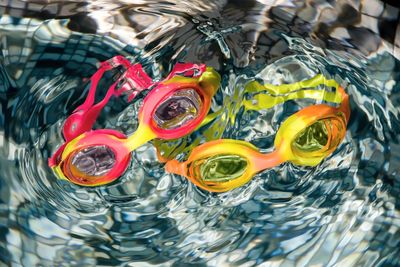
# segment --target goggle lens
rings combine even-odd
[[[325,147],[327,143],[329,138],[328,136],[328,132],[325,121],[319,121],[304,129],[297,137],[293,145],[299,150],[306,152],[312,152],[320,150]]]
[[[71,164],[82,174],[88,176],[101,176],[107,174],[114,166],[116,161],[115,156],[112,150],[106,146],[103,145],[99,146],[94,146],[86,148],[81,150],[73,156]]]
[[[193,168],[195,176],[196,177],[206,184],[209,183],[219,183],[228,182],[236,179],[241,177],[245,173],[247,169],[248,163],[246,159],[240,156],[236,155],[226,154],[228,155],[218,155],[194,161],[193,164]]]
[[[156,123],[158,127],[168,130],[175,129],[184,125],[195,119],[199,116],[202,105],[201,97],[199,95],[196,90],[190,88],[177,91],[161,103],[154,113],[153,118]]]
[[[343,118],[338,117],[333,117],[319,120],[314,123],[301,131],[297,136],[292,144],[292,148],[295,153],[300,156],[316,157],[325,156],[334,150],[340,143],[344,137],[346,129],[345,123]]]

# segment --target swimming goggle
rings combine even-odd
[[[275,151],[265,154],[260,152],[258,148],[248,142],[228,139],[223,139],[207,142],[193,149],[188,159],[184,162],[173,160],[167,162],[166,167],[167,172],[178,174],[187,178],[196,185],[206,190],[216,192],[225,192],[245,184],[257,173],[269,168],[277,166],[287,161],[304,166],[315,166],[334,151],[344,138],[350,114],[349,98],[342,87],[334,80],[326,80],[324,76],[318,75],[312,79],[288,85],[262,85],[256,82],[252,82],[244,89],[248,92],[257,92],[266,91],[270,94],[257,94],[253,100],[245,100],[243,104],[247,110],[261,110],[283,102],[287,100],[307,97],[340,104],[339,108],[323,104],[313,105],[305,108],[292,115],[282,123],[276,135],[274,143]],[[323,90],[302,89],[321,84],[335,88],[335,92],[330,92]]]
[[[220,75],[211,68],[201,64],[176,64],[167,78],[160,82],[154,82],[143,70],[140,64],[129,65],[131,63],[120,55],[110,60],[102,63],[99,69],[91,78],[91,86],[85,102],[80,106],[67,118],[62,131],[67,142],[49,159],[49,164],[60,178],[66,179],[76,184],[88,186],[97,186],[109,183],[120,177],[126,169],[130,161],[132,151],[154,138],[168,140],[180,138],[194,131],[201,123],[209,111],[212,98],[218,89],[220,82]],[[138,115],[139,125],[136,131],[128,137],[116,130],[109,129],[91,130],[100,112],[112,96],[119,96],[125,93],[130,94],[128,100],[132,100],[139,91],[152,88],[144,99]],[[95,93],[99,80],[106,71],[121,66],[127,70],[112,85],[108,90],[104,98],[98,103],[94,105]]]

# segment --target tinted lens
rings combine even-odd
[[[310,152],[319,150],[323,148],[327,143],[329,138],[328,135],[328,131],[326,127],[326,123],[323,121],[318,121],[305,129],[298,135],[294,143],[297,148],[305,152]]]
[[[328,153],[332,152],[339,144],[342,140],[344,136],[346,128],[344,122],[341,118],[329,118],[320,120],[309,126],[299,133],[296,138],[292,144],[292,148],[297,154],[313,156],[321,156]]]
[[[184,89],[176,92],[168,98],[162,102],[155,112],[153,118],[159,127],[166,130],[175,129],[193,120],[198,117],[202,105],[200,95],[193,89]]]
[[[84,175],[91,176],[101,176],[107,174],[114,166],[116,161],[115,156],[113,152],[109,147],[103,145],[101,146],[95,146],[83,149],[74,155],[72,161],[72,165],[80,172]]]
[[[245,172],[248,164],[246,159],[236,155],[218,155],[211,157],[195,161],[193,165],[196,177],[204,182],[216,182],[214,183],[223,182],[227,182],[238,178],[242,176]]]

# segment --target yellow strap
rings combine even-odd
[[[321,73],[312,78],[302,81],[290,84],[275,85],[267,84],[262,85],[255,81],[248,84],[245,89],[245,92],[252,93],[256,93],[265,91],[269,94],[261,93],[256,95],[250,100],[243,100],[243,104],[246,110],[259,110],[272,108],[274,106],[289,100],[304,98],[316,99],[334,103],[341,103],[341,98],[338,92],[339,83],[332,79],[327,79]],[[328,87],[335,87],[335,93],[320,89],[310,89],[321,85],[324,85]]]
[[[339,85],[335,80],[331,79],[326,79],[326,77],[321,74],[318,74],[313,77],[307,80],[301,81],[295,83],[289,84],[276,85],[268,84],[261,85],[260,83],[254,81],[249,83],[245,88],[245,92],[252,93],[266,91],[272,95],[278,95],[285,94],[299,90],[307,88],[312,88],[316,87],[320,85],[324,85],[329,87],[333,87],[337,89]]]
[[[208,114],[203,120],[199,126],[198,125],[197,129],[200,128],[205,125],[209,123],[215,119],[223,112],[223,108],[220,108],[220,109],[216,111],[213,113]]]
[[[323,90],[303,90],[280,96],[273,96],[266,94],[259,94],[254,96],[252,100],[243,100],[243,104],[246,110],[258,110],[267,109],[271,108],[276,105],[284,102],[290,100],[302,98],[308,98],[327,101],[328,102],[337,103],[341,103],[341,98],[339,94],[335,92],[330,92]]]

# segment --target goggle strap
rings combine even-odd
[[[116,56],[106,61],[102,62],[101,61],[100,67],[92,76],[90,79],[91,81],[91,86],[89,90],[88,95],[85,100],[83,104],[77,107],[73,112],[74,113],[80,111],[84,111],[90,108],[94,103],[95,96],[97,88],[97,85],[105,72],[121,65],[125,66],[127,69],[130,65],[130,62],[125,58],[121,56]]]
[[[86,130],[82,129],[87,127],[88,123],[81,124],[84,120],[87,113],[93,105],[98,82],[104,74],[106,70],[110,69],[110,65],[103,62],[100,69],[90,78],[90,86],[88,94],[83,104],[82,104],[75,109],[70,116],[69,115],[64,123],[63,132],[64,138],[68,141],[73,139]],[[79,123],[76,122],[79,121]]]
[[[123,92],[132,91],[132,94],[128,97],[128,101],[132,101],[139,92],[148,88],[154,84],[152,80],[144,71],[141,64],[130,65],[130,62],[122,56],[117,56],[107,61],[102,62],[99,70],[90,78],[91,84],[88,94],[83,104],[76,108],[66,121],[70,119],[73,120],[80,120],[85,123],[82,125],[73,123],[64,123],[64,136],[67,141],[72,139],[84,132],[87,129],[91,129],[101,111],[108,102],[112,96],[120,96]],[[123,64],[128,69],[108,90],[105,97],[98,103],[94,105],[94,101],[98,84],[105,72]],[[125,78],[127,79],[128,83],[123,84],[119,90],[115,90],[115,88],[120,81]],[[65,128],[69,126],[75,126],[80,128],[74,130]],[[81,114],[78,119],[76,116],[79,113]]]
[[[322,90],[312,90],[308,90],[296,91],[286,95],[278,96],[272,96],[268,94],[263,94],[261,93],[255,96],[254,96],[252,100],[244,100],[243,105],[246,110],[262,110],[271,108],[276,105],[283,103],[289,100],[309,98],[310,99],[323,100],[327,102],[335,103],[339,104],[342,100],[340,95],[336,92],[329,92]]]
[[[169,75],[167,76],[166,80],[170,79],[174,76],[177,75],[195,77],[199,77],[204,73],[206,69],[206,65],[204,64],[183,63],[176,63]]]
[[[221,115],[224,110],[225,109],[221,108],[220,109],[214,112],[209,114],[205,117],[201,123],[196,129],[196,130],[206,125],[214,120],[220,115]]]
[[[82,104],[75,109],[72,113],[75,113],[81,111],[86,112],[94,103],[97,86],[98,83],[105,72],[106,71],[110,69],[108,68],[103,67],[98,70],[90,79],[90,86],[88,94],[83,104]]]
[[[147,74],[143,69],[141,64],[135,64],[130,67],[129,68],[124,76],[124,77],[127,81],[128,85],[124,84],[118,92],[119,93],[121,93],[127,91],[131,91],[131,95],[127,98],[130,103],[137,95],[139,93],[144,90],[148,89],[154,85],[155,85],[155,83]]]
[[[118,82],[117,80],[108,90],[105,96],[101,101],[87,109],[83,115],[84,119],[88,121],[87,122],[91,124],[90,128],[92,128],[92,127],[96,120],[99,114],[104,107],[109,101],[111,97],[111,96],[115,95],[115,88]]]
[[[302,81],[290,84],[274,85],[270,84],[266,84],[262,85],[257,82],[253,82],[248,85],[245,89],[245,93],[253,93],[265,91],[275,96],[278,95],[290,93],[295,91],[307,88],[313,88],[318,86],[323,85],[330,87],[334,87],[337,91],[339,84],[335,80],[331,79],[326,79],[326,77],[321,74],[318,74],[313,77],[307,80]]]
[[[100,64],[100,68],[104,68],[107,70],[109,70],[118,66],[122,65],[126,67],[127,68],[131,65],[130,61],[124,57],[120,55],[117,55],[110,59],[102,62]]]

